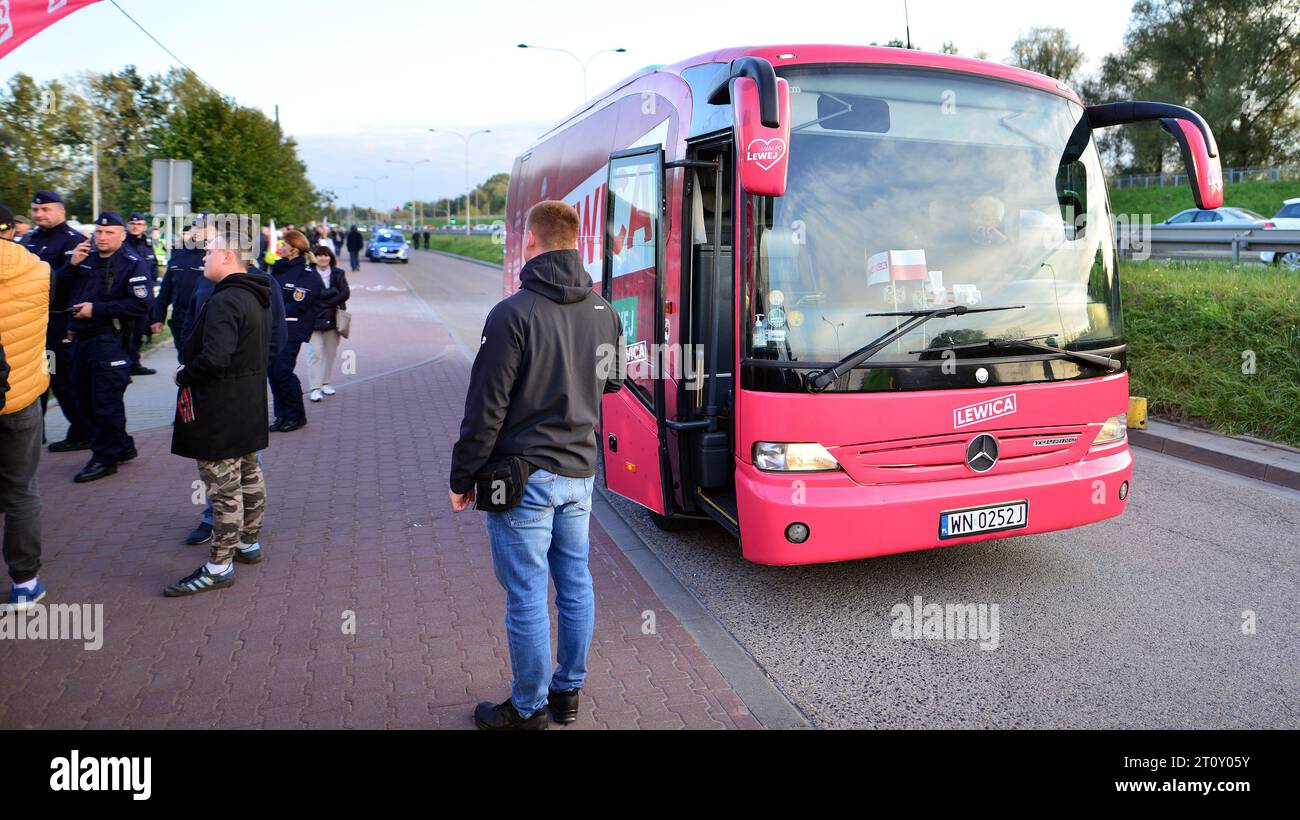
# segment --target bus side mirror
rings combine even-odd
[[[779,118],[774,127],[767,125],[762,118],[758,85],[753,79],[746,77],[736,78],[732,95],[739,174],[742,189],[748,194],[778,197],[784,195],[786,189],[790,133],[790,100],[789,85],[785,79],[776,79]]]
[[[749,194],[778,197],[785,193],[789,151],[791,102],[788,81],[777,77],[769,61],[756,57],[744,57],[732,61],[726,78],[713,90],[708,99],[710,105],[732,104],[739,177],[742,189]]]
[[[1172,134],[1178,142],[1191,185],[1196,206],[1203,210],[1220,207],[1224,200],[1224,187],[1221,169],[1221,161],[1214,136],[1205,120],[1196,112],[1182,106],[1148,101],[1128,101],[1088,106],[1068,144],[1066,156],[1061,159],[1063,165],[1078,159],[1082,152],[1088,131],[1098,128],[1144,121],[1159,121],[1163,129]]]
[[[1221,169],[1221,162],[1216,150],[1213,155],[1208,151],[1213,139],[1211,134],[1209,144],[1198,127],[1185,119],[1161,118],[1162,129],[1173,135],[1179,144],[1185,167],[1188,172],[1195,202],[1199,209],[1213,209],[1222,206],[1224,201],[1224,188]]]

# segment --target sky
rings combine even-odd
[[[312,183],[335,192],[341,201],[392,207],[404,201],[460,195],[466,188],[465,143],[454,136],[429,133],[430,128],[466,133],[490,128],[471,141],[468,175],[473,184],[510,168],[513,158],[583,101],[583,78],[578,59],[560,52],[517,48],[520,42],[569,50],[585,60],[602,49],[625,48],[627,53],[601,53],[588,63],[588,89],[593,97],[646,65],[669,63],[726,46],[815,43],[866,44],[904,37],[904,0],[846,2],[753,0],[629,2],[575,0],[559,6],[530,0],[452,3],[441,0],[388,0],[382,4],[284,0],[118,0],[119,5],[209,84],[241,103],[279,116],[283,129],[297,140]],[[1014,38],[1035,26],[1062,26],[1086,53],[1085,74],[1121,44],[1133,0],[1093,0],[1085,5],[1062,0],[908,0],[912,43],[934,52],[950,39],[963,55],[985,50],[993,60],[1006,61]],[[175,61],[106,0],[71,14],[0,60],[0,79],[23,71],[41,80],[135,65],[144,73],[164,73]]]

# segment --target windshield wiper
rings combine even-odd
[[[824,389],[836,380],[890,344],[931,319],[962,315],[968,313],[1021,309],[1026,306],[968,307],[964,305],[951,305],[927,310],[907,311],[865,314],[869,317],[904,316],[910,317],[900,325],[839,361],[836,365],[818,372],[810,377],[809,384],[812,389],[819,391]]]
[[[1037,340],[1055,338],[1053,335],[1016,339],[995,338],[971,343],[931,348],[921,351],[910,351],[910,353],[926,353],[947,350],[986,348],[993,350],[1012,348],[1024,348],[1046,352],[1078,361],[1104,367],[1111,371],[1118,371],[1121,365],[1118,361],[1108,356],[1068,350],[1043,343]]]

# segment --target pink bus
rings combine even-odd
[[[1049,77],[992,62],[892,48],[791,45],[725,49],[670,65],[645,68],[573,113],[515,160],[508,196],[505,294],[518,288],[524,215],[540,199],[561,199],[577,207],[582,221],[581,252],[590,275],[621,316],[625,330],[627,379],[619,394],[605,396],[600,435],[607,487],[650,510],[657,524],[671,530],[710,517],[738,537],[745,559],[780,566],[846,560],[1075,527],[1121,514],[1130,488],[1133,464],[1126,437],[1128,386],[1114,229],[1093,129],[1155,119],[1180,143],[1198,207],[1218,207],[1223,191],[1215,142],[1202,117],[1180,106],[1142,101],[1085,106],[1071,89]]]

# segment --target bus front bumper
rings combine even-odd
[[[849,560],[1066,529],[1114,517],[1124,510],[1132,472],[1132,457],[1126,442],[1096,451],[1078,463],[1029,471],[941,481],[872,485],[859,485],[842,472],[798,474],[762,472],[749,463],[737,463],[736,485],[742,552],[746,559],[762,564],[795,565]],[[942,512],[1027,500],[1027,527],[946,539],[939,538],[939,520]],[[806,524],[809,536],[801,543],[792,543],[785,534],[792,523]],[[1126,499],[1119,498],[1123,484]]]

